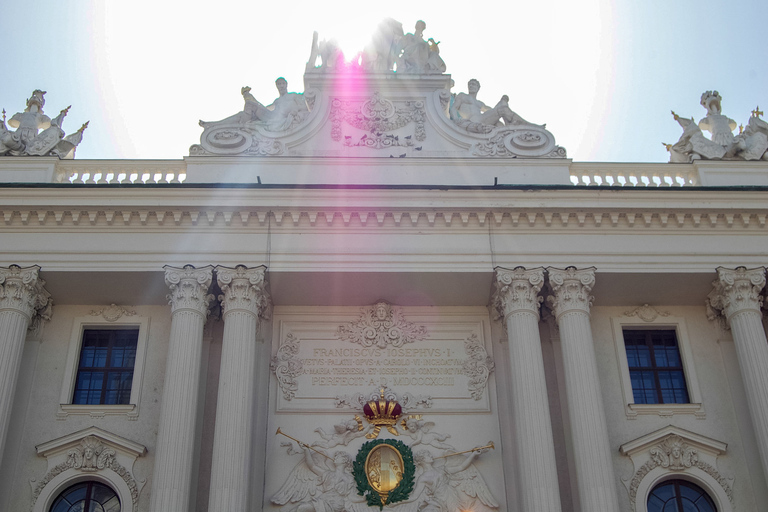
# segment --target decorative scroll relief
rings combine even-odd
[[[147,452],[145,447],[92,426],[91,428],[39,445],[36,451],[48,459],[49,469],[42,479],[31,481],[33,493],[31,510],[36,510],[35,504],[42,495],[53,491],[46,488],[52,481],[67,471],[74,470],[72,477],[76,478],[78,473],[99,473],[110,481],[114,478],[120,478],[131,498],[133,510],[137,510],[138,498],[146,480],[136,480],[132,472],[132,467],[136,458]]]
[[[383,392],[383,398],[386,400],[399,402],[404,413],[419,408],[432,408],[432,397],[427,395],[414,395],[410,393],[401,393],[399,395],[386,386],[383,386],[380,391],[371,392],[367,394],[361,393],[342,395],[335,397],[335,406],[338,408],[349,408],[355,410],[361,409],[366,403],[372,400],[377,400]]]
[[[525,157],[567,158],[566,151],[563,147],[555,145],[555,140],[551,133],[542,128],[532,125],[509,128],[501,128],[486,141],[474,143],[471,151],[473,155],[485,157],[502,157],[506,158]]]
[[[637,317],[646,322],[652,322],[659,317],[666,317],[670,316],[670,313],[666,311],[662,311],[648,304],[643,305],[624,312],[622,316],[631,317]]]
[[[328,410],[338,408],[358,408],[383,388],[395,394],[407,409],[429,408],[433,411],[488,411],[490,406],[487,387],[495,365],[484,340],[489,339],[487,318],[441,324],[424,318],[410,326],[396,315],[379,319],[368,310],[358,320],[344,322],[343,318],[326,315],[314,321],[276,317],[276,322],[282,327],[275,330],[275,354],[270,365],[277,381],[277,411]],[[373,323],[393,324],[379,331]],[[400,329],[392,330],[399,323]]]
[[[400,347],[404,344],[423,340],[428,337],[426,328],[406,321],[400,308],[394,308],[386,302],[382,301],[373,306],[362,309],[362,313],[358,321],[339,326],[337,333],[340,340],[357,343],[364,347],[374,346],[383,349],[389,346]]]
[[[91,316],[100,316],[109,322],[114,322],[125,316],[127,317],[136,316],[136,311],[122,306],[117,306],[115,303],[110,305],[96,310],[92,310],[90,313]]]
[[[729,502],[733,501],[732,483],[734,479],[725,477],[717,470],[717,456],[725,452],[726,445],[718,441],[671,426],[662,429],[620,446],[621,453],[630,457],[635,467],[635,471],[630,479],[623,479],[628,491],[633,511],[637,503],[644,503],[651,488],[665,473],[685,473],[693,480],[705,481],[717,490]]]
[[[330,117],[331,123],[331,136],[334,141],[342,141],[345,146],[358,146],[376,149],[398,146],[411,146],[426,139],[424,124],[426,119],[425,104],[423,100],[406,100],[399,102],[403,106],[397,106],[391,101],[382,97],[379,92],[375,92],[371,98],[361,103],[359,100],[345,100],[338,98],[332,99]],[[342,124],[346,123],[363,132],[362,136],[343,135]],[[406,135],[399,133],[392,133],[412,123],[414,124],[413,132]]]

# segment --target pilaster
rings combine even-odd
[[[222,303],[224,327],[214,440],[209,510],[225,510],[235,512],[245,512],[252,509],[249,503],[252,460],[252,440],[257,411],[266,411],[267,393],[256,394],[257,371],[269,372],[269,360],[257,361],[259,320],[269,318],[271,307],[269,294],[266,288],[265,275],[266,267],[248,268],[239,264],[235,269],[220,266],[216,268],[218,283],[223,293],[219,297]],[[256,406],[257,396],[261,396],[264,402]]]
[[[183,268],[165,267],[165,280],[171,291],[168,298],[172,313],[170,338],[158,434],[150,509],[154,512],[189,512],[191,500],[195,434],[201,366],[203,329],[207,316],[209,303],[214,297],[208,293],[211,284],[213,267],[209,266],[198,269],[186,264]]]
[[[544,282],[544,268],[526,270],[522,266],[512,270],[497,268],[495,275],[495,291],[492,302],[496,310],[504,319],[508,339],[510,359],[512,418],[517,457],[516,472],[522,512],[561,512],[561,506],[551,421],[539,330],[539,310],[542,299],[539,293]]]
[[[558,323],[562,345],[566,389],[569,407],[579,498],[582,511],[599,512],[613,512],[619,509],[606,419],[602,399],[601,390],[590,321],[590,310],[593,298],[590,294],[595,281],[594,268],[580,269],[569,267],[563,270],[549,267],[547,271],[552,292],[548,299]]]
[[[2,458],[10,420],[11,410],[27,331],[34,317],[50,318],[51,296],[44,288],[45,282],[39,278],[39,266],[34,266],[22,268],[16,265],[0,268],[0,462]]]
[[[713,289],[708,298],[709,305],[724,316],[731,329],[747,397],[747,401],[766,479],[768,480],[768,343],[762,322],[761,307],[763,299],[760,294],[766,283],[766,269],[762,267],[751,269],[740,267],[733,269],[717,268],[718,279],[713,282]]]

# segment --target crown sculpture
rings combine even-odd
[[[386,427],[389,432],[396,436],[399,434],[395,426],[402,413],[402,408],[396,399],[385,399],[384,392],[382,388],[379,400],[374,399],[367,402],[363,407],[363,411],[368,422],[375,427],[370,433],[366,434],[366,438],[373,439],[377,438],[382,427]]]
[[[61,127],[64,119],[71,107],[64,108],[53,120],[44,114],[43,109],[45,102],[44,96],[46,92],[38,89],[34,91],[26,103],[26,109],[22,112],[14,114],[8,122],[9,127],[16,128],[15,132],[9,131],[6,126],[6,113],[3,108],[0,126],[0,156],[55,156],[61,159],[73,159],[76,147],[82,140],[83,132],[88,126],[88,122],[82,125],[75,133],[65,137],[65,133]]]
[[[677,144],[664,144],[670,153],[670,163],[687,163],[697,159],[715,160],[719,159],[732,160],[768,160],[768,124],[759,117],[763,115],[758,106],[752,111],[746,127],[740,126],[738,135],[732,134],[736,127],[736,122],[721,113],[722,96],[716,91],[707,91],[702,94],[700,103],[707,111],[707,115],[696,124],[693,117],[689,119],[681,117],[672,111],[674,118],[684,130]],[[704,136],[703,130],[711,133],[711,139]]]

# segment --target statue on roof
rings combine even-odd
[[[3,116],[0,125],[0,156],[54,156],[64,159],[74,158],[75,148],[82,140],[83,131],[89,126],[87,122],[75,133],[65,137],[65,133],[61,127],[64,119],[71,107],[65,108],[53,119],[44,114],[43,109],[45,102],[44,96],[47,92],[37,89],[26,102],[26,110],[13,115],[7,124],[16,131],[9,131],[6,125],[6,112],[2,111]]]
[[[488,133],[498,126],[527,125],[533,125],[510,109],[508,104],[509,98],[506,94],[501,99],[494,107],[490,107],[476,98],[481,84],[476,78],[468,81],[468,93],[457,93],[449,109],[450,117],[457,125],[472,133]]]
[[[693,118],[689,119],[683,118],[672,112],[674,118],[683,129],[683,133],[676,144],[665,144],[670,154],[670,163],[686,163],[701,159],[711,160],[716,159],[739,160],[768,160],[768,124],[759,117],[764,114],[758,107],[753,111],[745,129],[741,128],[738,135],[732,134],[736,127],[736,122],[721,113],[722,96],[716,91],[706,91],[702,94],[700,103],[707,111],[707,115],[696,124]],[[711,133],[711,138],[705,137],[703,130]]]
[[[439,54],[438,42],[431,38],[426,42],[423,38],[423,32],[426,28],[425,22],[419,19],[415,26],[414,32],[406,34],[399,40],[397,48],[397,72],[408,74],[443,74],[446,70],[446,66]]]

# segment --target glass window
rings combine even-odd
[[[658,485],[652,490],[647,503],[648,512],[717,512],[717,509],[713,501],[704,490],[692,483],[684,480],[669,480]]]
[[[690,403],[684,372],[675,330],[636,330],[624,329],[623,333],[634,400],[635,404],[651,404]]]
[[[86,329],[83,334],[77,374],[72,401],[73,404],[129,404],[136,356],[139,328],[129,329]]]
[[[49,512],[120,512],[121,508],[120,502],[116,493],[109,487],[100,483],[90,481],[76,484],[68,488],[57,497]]]

